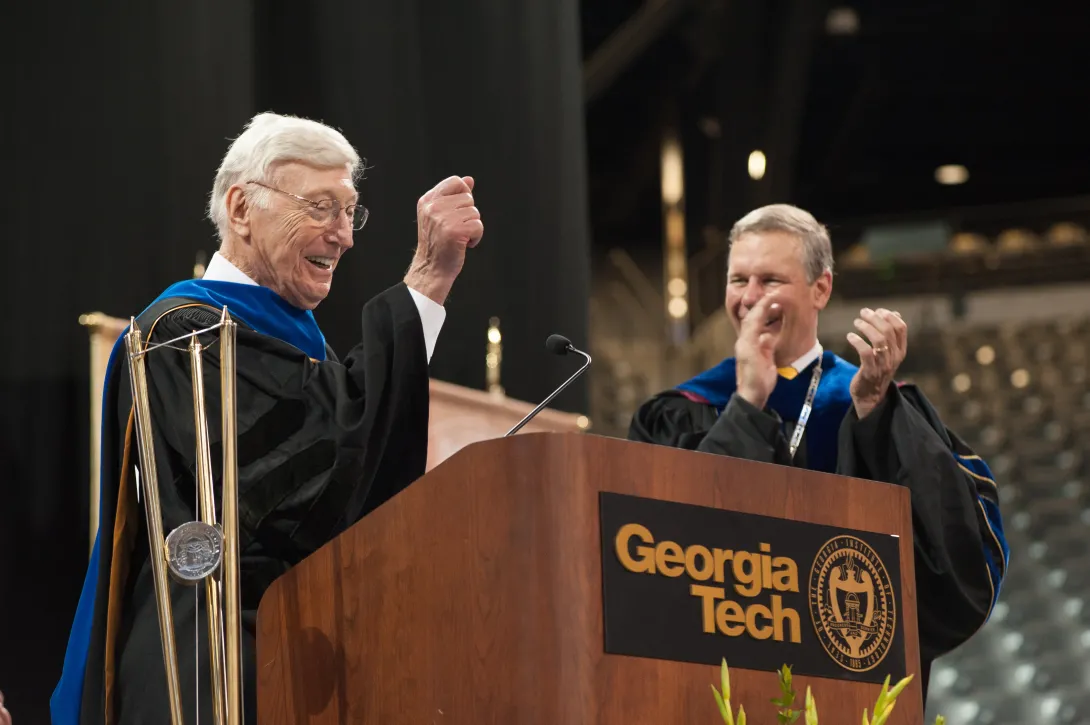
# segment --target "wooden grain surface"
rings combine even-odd
[[[420,723],[521,725],[671,723],[690,725],[720,722],[709,685],[718,682],[718,667],[604,654],[598,491],[610,491],[900,536],[903,631],[907,672],[919,673],[908,492],[894,486],[600,437],[574,434],[534,434],[468,446],[273,584],[261,605],[258,627],[259,721],[264,725],[284,723]],[[823,724],[858,723],[877,695],[879,685],[798,676],[794,680],[800,703],[807,684],[813,687]],[[746,705],[751,725],[777,722],[769,699],[779,694],[776,674],[731,668],[734,702]],[[923,717],[918,680],[900,698],[890,725],[917,724]]]

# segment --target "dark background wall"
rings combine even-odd
[[[308,116],[341,128],[371,167],[360,190],[373,215],[337,275],[332,295],[315,314],[336,349],[355,343],[359,308],[371,295],[400,280],[415,247],[415,201],[422,193],[449,174],[473,175],[487,231],[447,304],[448,318],[433,360],[433,376],[477,388],[484,384],[485,333],[490,316],[501,317],[505,343],[504,384],[511,396],[536,401],[566,376],[572,363],[548,356],[542,343],[554,330],[586,344],[589,273],[578,12],[576,0],[518,3],[375,0],[308,3],[234,0],[128,3],[106,0],[63,6],[22,4],[18,23],[6,23],[11,39],[3,127],[0,300],[4,314],[4,354],[0,356],[0,685],[19,724],[48,722],[47,701],[58,675],[88,553],[88,343],[78,315],[95,310],[122,317],[137,312],[168,283],[190,275],[199,252],[210,258],[216,247],[213,227],[202,214],[219,159],[247,120],[262,109]],[[562,409],[585,412],[585,390],[578,384],[555,403]]]

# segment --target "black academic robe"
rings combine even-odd
[[[924,697],[933,660],[968,640],[988,619],[996,600],[1009,555],[1000,516],[996,483],[985,463],[945,424],[917,386],[892,384],[884,401],[861,421],[849,404],[835,439],[837,474],[901,485],[910,489],[913,517],[916,587],[922,682]],[[807,467],[808,447],[813,417],[804,433],[794,461],[790,460],[788,436],[795,425],[770,408],[759,409],[733,394],[722,411],[697,396],[673,389],[656,395],[641,405],[630,423],[629,439],[769,463]]]
[[[429,401],[428,361],[419,313],[404,283],[373,298],[362,310],[361,342],[340,360],[328,349],[326,361],[316,362],[295,347],[239,325],[236,348],[240,540],[245,722],[256,723],[256,613],[263,593],[276,578],[422,475],[426,466]],[[104,406],[108,406],[103,453],[111,479],[104,481],[100,576],[82,698],[81,725],[102,725],[108,708],[113,713],[111,724],[130,725],[170,722],[166,682],[142,502],[136,505],[131,476],[125,491],[118,491],[131,403],[128,371],[122,355],[116,382],[108,387]],[[188,353],[162,350],[146,357],[164,531],[199,518],[196,507],[194,422]],[[200,721],[212,723],[204,590],[171,584],[185,720],[195,723],[193,694],[199,686]],[[151,342],[165,341],[219,322],[219,311],[175,299],[151,306],[137,322]],[[217,342],[202,355],[217,504],[221,482],[219,347]],[[137,449],[132,444],[128,466],[138,466]],[[111,574],[121,589],[109,596]],[[109,612],[117,618],[107,637]],[[201,341],[211,345],[218,332]]]

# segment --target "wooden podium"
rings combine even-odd
[[[710,724],[721,721],[709,685],[718,683],[720,657],[732,666],[732,701],[744,705],[751,725],[774,724],[778,665],[793,665],[797,708],[811,685],[822,723],[858,723],[864,708],[872,708],[883,678],[916,674],[888,722],[916,725],[923,717],[916,621],[911,518],[908,491],[895,486],[588,435],[532,434],[468,445],[276,581],[259,606],[257,647],[258,706],[260,723],[442,723],[446,725]]]

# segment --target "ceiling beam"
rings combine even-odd
[[[625,23],[606,39],[584,64],[584,91],[585,103],[590,104],[607,89],[626,68],[669,28],[683,10],[690,4],[691,0],[646,0],[643,4]]]

